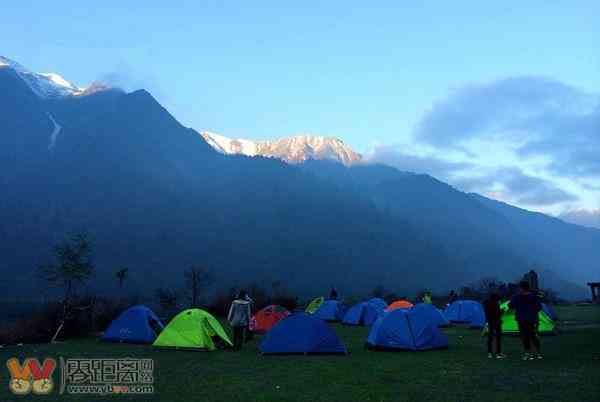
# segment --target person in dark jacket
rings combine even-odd
[[[508,307],[514,310],[525,352],[522,360],[527,360],[542,359],[541,350],[541,344],[537,334],[537,330],[539,323],[539,313],[542,309],[541,302],[536,294],[531,292],[529,282],[523,281],[519,284],[520,289],[519,293],[512,298]],[[535,349],[535,354],[532,353],[532,344]]]
[[[245,331],[249,324],[251,312],[250,309],[250,303],[246,298],[246,292],[242,289],[239,293],[237,298],[231,304],[228,315],[228,320],[233,330],[233,349],[239,351],[241,348],[244,341]]]
[[[450,295],[449,293],[448,301],[447,305],[449,305],[458,300],[458,296],[454,290],[451,290]]]
[[[329,295],[329,299],[332,300],[337,300],[338,296],[338,293],[335,287],[332,284],[331,289]]]
[[[495,358],[500,359],[505,358],[505,355],[501,353],[502,313],[500,306],[500,297],[496,292],[490,294],[490,295],[483,303],[488,330],[488,338],[487,342],[488,358]],[[493,351],[493,347],[494,339],[496,344],[495,353]]]
[[[250,319],[247,326],[245,330],[245,342],[247,342],[253,339],[254,335],[252,331],[250,329],[250,323],[251,319]],[[250,313],[252,317],[252,312],[254,308],[254,301],[247,292],[246,294],[245,299],[246,300],[250,303]]]

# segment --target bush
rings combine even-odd
[[[38,310],[27,317],[23,317],[0,329],[0,344],[37,343],[45,343],[50,341],[55,332],[58,327],[62,311],[62,306],[58,303],[47,303]]]
[[[254,283],[239,289],[233,288],[226,290],[220,290],[212,300],[206,307],[208,311],[217,316],[226,317],[231,303],[237,295],[240,289],[244,289],[253,300],[252,314],[267,306],[273,304],[282,306],[290,311],[294,311],[298,306],[298,298],[290,294],[287,290],[280,286],[274,287],[272,293],[270,294],[258,284]]]
[[[138,303],[137,300],[124,298],[118,299],[100,298],[95,301],[93,308],[93,331],[105,331],[113,320],[117,318],[120,314],[128,308]]]

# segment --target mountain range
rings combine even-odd
[[[0,184],[9,192],[0,201],[0,273],[10,281],[0,285],[5,294],[19,295],[44,293],[34,274],[36,266],[49,260],[53,245],[75,231],[88,231],[94,240],[97,272],[91,286],[98,292],[118,292],[114,272],[124,266],[129,268],[128,292],[148,294],[158,287],[177,287],[183,280],[182,271],[192,265],[206,265],[214,274],[213,290],[279,281],[302,296],[322,295],[332,283],[347,294],[367,293],[378,284],[401,293],[427,288],[442,292],[488,276],[513,281],[534,265],[542,274],[542,284],[559,290],[566,297],[585,297],[582,284],[598,276],[600,230],[585,228],[457,190],[429,176],[401,171],[386,165],[359,163],[361,157],[339,140],[312,136],[300,136],[271,141],[234,140],[184,127],[145,90],[128,93],[111,87],[88,91],[29,71],[5,58],[0,59]]]
[[[219,152],[230,155],[235,154],[250,156],[257,156],[277,158],[289,163],[302,163],[308,160],[332,160],[349,166],[360,161],[362,157],[339,139],[335,138],[310,135],[300,135],[278,139],[273,141],[267,140],[258,141],[243,139],[231,139],[224,136],[208,132],[201,132],[202,136],[210,146]]]

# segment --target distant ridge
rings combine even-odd
[[[310,135],[300,135],[272,140],[255,141],[246,139],[233,139],[217,134],[205,131],[201,133],[202,137],[216,150],[224,154],[240,154],[248,156],[258,156],[278,158],[288,163],[301,163],[311,159],[318,160],[333,160],[348,166],[361,161],[362,157],[341,140],[336,138]]]

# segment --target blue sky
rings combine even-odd
[[[374,6],[363,2],[272,2],[178,1],[176,7],[169,2],[103,1],[97,8],[76,1],[20,2],[5,3],[0,14],[0,53],[35,71],[58,73],[82,87],[96,80],[110,81],[129,89],[146,88],[184,124],[200,130],[206,129],[232,137],[271,138],[307,132],[339,137],[370,159],[430,173],[466,191],[477,191],[532,209],[558,214],[564,211],[600,209],[600,168],[585,151],[600,150],[600,101],[600,1],[507,1],[492,5],[479,2],[379,2]]]

